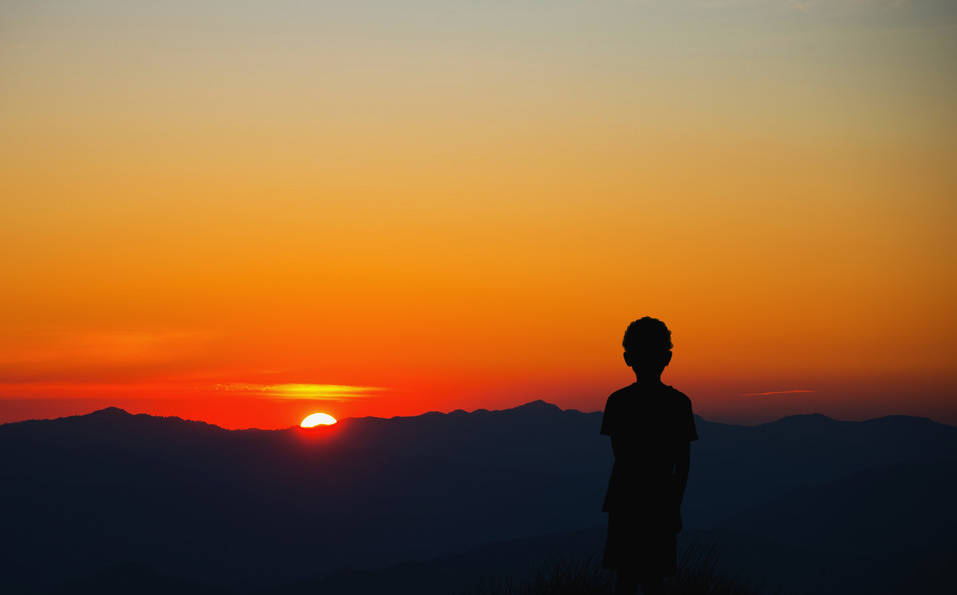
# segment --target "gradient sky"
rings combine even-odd
[[[81,413],[112,404],[133,411],[202,419],[228,427],[284,427],[317,410],[340,417],[508,407],[539,398],[567,407],[598,411],[611,391],[635,379],[621,361],[620,337],[629,320],[647,314],[663,318],[674,332],[675,359],[663,379],[687,393],[706,418],[750,422],[812,410],[851,420],[900,412],[957,421],[957,3],[913,0],[511,1],[235,2],[5,1],[0,15],[0,422]]]

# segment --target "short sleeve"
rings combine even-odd
[[[617,400],[614,395],[613,395],[608,398],[603,415],[601,425],[600,434],[604,435],[611,436],[614,431],[618,416],[616,404]]]

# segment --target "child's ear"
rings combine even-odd
[[[670,351],[667,351],[664,357],[664,363],[663,361],[664,366],[667,366],[670,362],[672,358],[672,351],[668,350]]]

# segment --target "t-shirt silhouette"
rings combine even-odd
[[[615,392],[608,398],[601,425],[601,434],[611,436],[615,449],[615,460],[602,510],[616,515],[629,517],[634,525],[650,532],[677,532],[681,530],[680,504],[678,497],[678,483],[673,471],[679,452],[690,442],[698,439],[690,401],[686,395],[670,386],[659,383],[643,384],[636,382]]]

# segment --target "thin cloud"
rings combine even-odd
[[[289,383],[285,384],[268,384],[228,383],[216,385],[216,389],[221,391],[246,394],[246,395],[293,400],[307,400],[344,401],[367,397],[387,389],[383,387],[324,384]]]
[[[135,329],[105,330],[36,331],[12,337],[4,337],[4,344],[0,344],[0,367],[49,366],[60,368],[66,366],[113,367],[170,362],[183,358],[184,352],[190,353],[198,351],[209,339],[208,335],[192,331],[172,330],[139,330]]]
[[[814,390],[806,389],[791,389],[787,390],[769,391],[764,392],[746,393],[742,393],[743,396],[759,396],[757,397],[776,396],[798,394],[806,394],[815,392]]]

